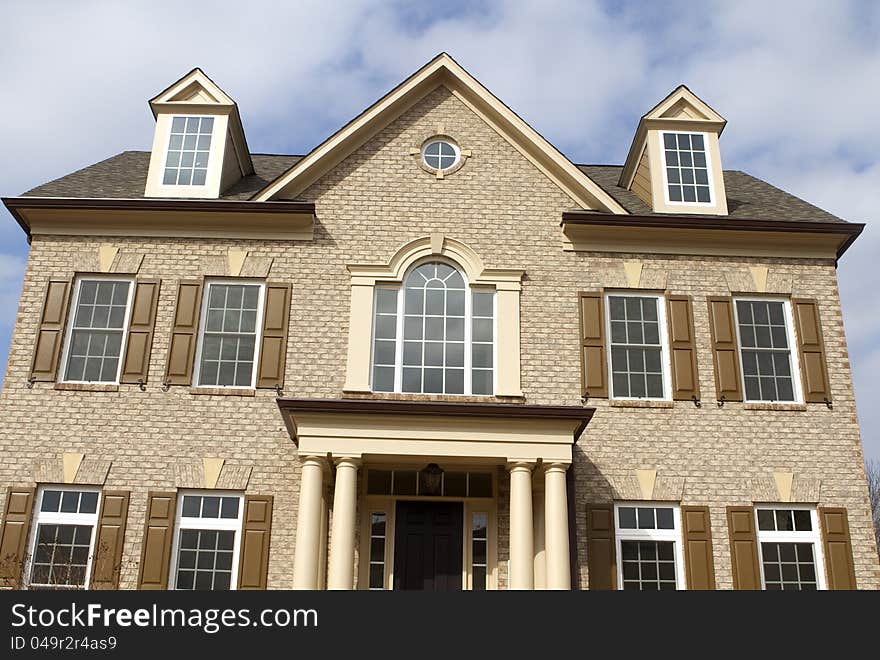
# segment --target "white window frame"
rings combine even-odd
[[[200,309],[200,314],[195,361],[193,372],[193,381],[194,387],[202,388],[232,390],[252,390],[256,388],[256,384],[262,337],[266,288],[266,282],[236,278],[206,278],[203,284],[203,291]],[[223,285],[247,285],[259,287],[255,327],[255,336],[254,359],[252,371],[251,384],[243,386],[231,385],[200,385],[201,360],[207,317],[207,312],[210,293],[210,288],[212,284]]]
[[[240,555],[241,538],[243,526],[244,500],[244,494],[240,491],[206,490],[178,490],[177,496],[169,578],[168,589],[176,591],[177,574],[179,565],[180,537],[180,531],[186,529],[220,531],[234,531],[233,554],[230,581],[230,591],[237,591]],[[238,515],[237,519],[223,518],[184,518],[182,514],[184,496],[235,497],[239,499]]]
[[[75,277],[73,283],[73,294],[68,312],[68,320],[64,335],[64,346],[61,356],[61,377],[58,382],[67,383],[99,385],[119,385],[121,374],[126,352],[130,321],[133,305],[135,278],[131,277],[108,274],[96,274],[94,275],[80,275]],[[96,381],[74,380],[67,378],[68,360],[82,283],[85,281],[99,281],[126,282],[129,286],[125,315],[123,321],[121,344],[116,376],[113,381]]]
[[[609,398],[615,400],[650,401],[672,401],[672,388],[667,319],[666,300],[665,295],[648,292],[628,292],[606,291],[604,295],[605,331],[607,339],[606,344],[606,357],[608,378]],[[611,348],[612,344],[610,309],[610,297],[653,298],[657,301],[658,330],[660,338],[662,378],[664,393],[662,397],[629,397],[617,396],[614,392]]]
[[[184,190],[187,188],[205,188],[208,184],[209,177],[211,170],[211,157],[214,152],[217,138],[216,131],[218,123],[218,116],[212,114],[198,113],[175,113],[170,116],[164,138],[164,151],[162,155],[161,167],[158,179],[158,184],[160,189],[173,190]],[[196,117],[200,118],[207,117],[213,118],[214,121],[212,126],[211,141],[208,158],[208,165],[206,168],[206,181],[202,184],[164,184],[164,178],[170,147],[170,142],[173,126],[173,120],[179,117],[187,118]]]
[[[758,558],[762,589],[766,590],[763,561],[762,542],[779,543],[812,543],[817,586],[817,590],[827,590],[825,564],[820,526],[816,507],[808,505],[783,503],[763,503],[753,505],[753,514],[756,533]],[[798,531],[760,531],[758,520],[758,509],[787,510],[810,510],[812,531],[808,532]]]
[[[426,141],[421,150],[420,156],[423,164],[430,169],[441,172],[447,172],[454,168],[460,163],[462,155],[460,149],[456,143],[450,139],[442,136],[436,136]],[[441,168],[436,168],[428,163],[426,159],[426,151],[428,147],[439,142],[441,142],[452,147],[455,157],[453,163],[447,167]]]
[[[668,205],[677,205],[697,207],[713,207],[717,205],[714,176],[710,154],[709,141],[709,133],[700,131],[671,130],[658,131],[659,147],[662,160],[662,169],[664,196],[665,203]],[[673,134],[699,135],[703,136],[710,201],[704,202],[673,201],[669,197],[669,186],[666,161],[664,135]]]
[[[740,377],[744,403],[770,403],[788,405],[800,404],[804,403],[799,360],[790,299],[777,296],[734,296],[732,299],[737,341]],[[752,302],[783,302],[783,311],[786,328],[792,384],[794,397],[793,401],[773,401],[761,399],[749,399],[747,395],[745,376],[743,365],[743,349],[737,305],[737,301]]]
[[[615,502],[613,512],[614,518],[617,579],[617,590],[624,590],[622,547],[622,541],[650,541],[673,542],[673,548],[676,573],[676,590],[686,590],[681,514],[680,505],[670,502],[622,501]],[[619,508],[672,508],[674,528],[670,530],[646,529],[621,529],[619,522]]]
[[[25,561],[23,587],[29,589],[89,590],[95,547],[103,501],[102,490],[96,487],[46,484],[38,487],[34,502],[34,510],[31,526],[30,536],[27,547],[29,551]],[[92,531],[84,583],[82,587],[71,585],[31,585],[32,570],[39,536],[38,532],[40,524],[71,525],[88,525],[92,527]],[[95,513],[91,514],[52,512],[41,512],[42,497],[45,491],[80,492],[96,492],[98,496]]]
[[[397,283],[378,283],[374,286],[371,325],[370,366],[370,390],[377,393],[418,394],[402,391],[404,306],[406,282],[413,271],[420,266],[429,263],[443,263],[455,269],[465,281],[464,350],[464,391],[460,393],[436,393],[432,395],[456,397],[466,396],[495,397],[498,389],[498,300],[497,289],[471,286],[463,269],[450,260],[433,257],[427,260],[419,262],[407,270],[401,282]],[[472,297],[475,292],[492,294],[493,333],[492,348],[493,363],[492,370],[492,394],[472,394],[472,360],[473,302]],[[396,295],[395,358],[394,388],[392,392],[380,392],[374,389],[374,373],[376,342],[376,321],[379,290],[394,291]]]

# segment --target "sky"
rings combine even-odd
[[[304,154],[442,50],[447,52],[576,163],[622,163],[640,116],[682,82],[729,120],[720,143],[724,168],[745,170],[850,221],[867,222],[867,229],[841,262],[838,273],[865,455],[880,460],[880,353],[880,316],[876,311],[880,273],[875,264],[880,243],[874,215],[880,207],[880,131],[876,131],[880,92],[880,3],[872,1],[669,0],[654,2],[537,0],[417,2],[216,0],[212,2],[0,0],[0,195],[11,196],[127,149],[150,149],[154,123],[146,100],[198,65],[238,102],[252,152]],[[5,209],[0,209],[0,358],[5,362],[28,250],[23,234]]]

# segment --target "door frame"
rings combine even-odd
[[[485,471],[491,474],[493,496],[489,498],[399,495],[366,495],[367,466],[360,475],[363,485],[360,499],[359,548],[357,590],[369,590],[370,537],[371,513],[384,513],[386,518],[384,553],[384,564],[383,589],[392,591],[394,582],[394,552],[396,524],[396,505],[398,501],[420,501],[463,502],[462,571],[462,590],[472,590],[472,551],[473,547],[472,524],[474,514],[485,513],[488,521],[487,534],[487,567],[486,590],[497,590],[497,491],[498,482],[496,465],[479,466],[443,464],[444,470]],[[411,469],[412,465],[382,465],[371,466],[377,469]]]

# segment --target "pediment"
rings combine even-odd
[[[254,196],[255,201],[295,197],[331,170],[419,101],[442,85],[478,117],[492,128],[561,189],[581,208],[625,215],[626,210],[598,185],[450,57],[443,52],[342,128]]]
[[[155,113],[158,107],[167,104],[194,104],[203,105],[234,106],[235,102],[200,69],[195,68],[153,98],[149,102]]]
[[[685,85],[680,85],[642,117],[646,120],[659,119],[677,119],[698,121],[725,122],[727,121],[692,92]]]

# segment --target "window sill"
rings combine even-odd
[[[443,402],[464,403],[502,403],[521,402],[525,401],[525,396],[466,395],[421,394],[411,393],[378,393],[367,392],[363,393],[345,392],[342,398],[399,401]]]
[[[72,391],[108,392],[115,392],[119,391],[119,386],[116,384],[98,383],[76,383],[56,382],[53,388],[57,390]]]
[[[255,397],[255,390],[245,388],[239,389],[216,387],[191,387],[188,393],[195,395],[233,396],[248,397]]]
[[[791,403],[754,402],[748,402],[744,404],[744,410],[764,410],[787,411],[807,411],[807,404]]]
[[[619,399],[609,399],[609,404],[611,407],[630,408],[664,408],[669,409],[674,408],[674,401],[652,400],[641,400]]]

